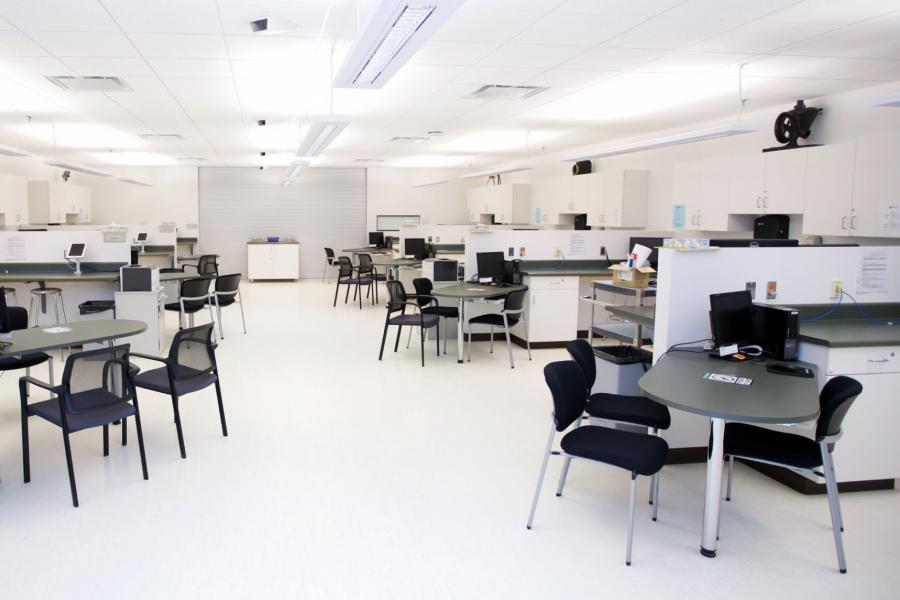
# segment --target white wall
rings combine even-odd
[[[368,168],[367,173],[367,227],[370,232],[376,229],[376,215],[419,214],[423,224],[457,224],[465,222],[466,190],[473,184],[466,180],[458,180],[459,171],[433,169],[393,168]],[[420,187],[411,187],[418,183],[443,179],[448,177],[452,182]]]
[[[181,235],[197,236],[198,212],[198,169],[194,167],[144,167],[140,168],[129,168],[127,176],[152,184],[152,188],[121,182],[111,178],[93,178],[89,186],[92,191],[93,224],[121,223],[158,225],[161,221],[176,221]]]

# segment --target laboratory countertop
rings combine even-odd
[[[605,260],[567,261],[523,261],[520,267],[521,274],[532,276],[592,276],[596,277],[607,276],[611,277],[612,273],[609,269],[609,263]],[[613,265],[620,261],[612,261]]]
[[[610,305],[605,307],[608,312],[621,319],[642,325],[653,327],[655,320],[655,306],[618,306]]]
[[[31,282],[115,282],[119,280],[119,271],[85,272],[78,276],[73,272],[51,271],[19,271],[11,273],[0,273],[0,283]],[[160,281],[175,281],[195,277],[195,274],[179,272],[175,273],[160,273]]]
[[[299,245],[299,241],[287,241],[281,240],[276,242],[260,241],[248,241],[246,245],[280,245],[278,244],[287,245]]]
[[[868,322],[862,319],[830,319],[805,323],[801,323],[799,329],[799,341],[808,343],[836,348],[849,347],[888,346],[900,346],[900,317],[892,321],[895,325]]]

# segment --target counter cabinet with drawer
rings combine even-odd
[[[290,280],[299,278],[299,243],[279,242],[275,243],[247,243],[248,261],[248,278],[252,282],[258,279],[267,280]]]
[[[525,314],[528,325],[530,341],[534,343],[547,342],[565,342],[573,339],[577,336],[579,303],[578,298],[579,276],[558,276],[546,275],[534,276],[528,275],[523,278],[523,283],[529,287],[525,301]]]

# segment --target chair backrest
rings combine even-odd
[[[326,258],[329,259],[333,259],[335,258],[335,254],[333,249],[326,247],[325,246],[324,250],[326,254]]]
[[[219,293],[228,294],[237,292],[242,276],[239,272],[236,274],[220,275],[215,280],[215,291]]]
[[[185,308],[190,307],[194,308],[203,305],[205,301],[205,297],[208,296],[211,279],[207,277],[198,277],[183,280],[180,287],[180,296],[186,298],[203,298],[202,300],[184,301]]]
[[[553,416],[557,431],[561,432],[582,416],[587,403],[587,396],[585,380],[580,367],[574,361],[559,361],[550,363],[544,367],[544,377],[553,397],[554,411]]]
[[[567,342],[566,349],[581,369],[584,376],[588,392],[592,389],[596,379],[596,365],[593,350],[590,344],[585,339],[576,339]]]
[[[20,330],[28,328],[28,314],[26,309],[21,307],[14,306],[10,307],[7,307],[7,320],[11,331],[12,330]]]
[[[415,278],[413,281],[415,292],[417,296],[415,300],[421,306],[426,306],[432,302],[432,299],[427,297],[421,297],[424,296],[430,296],[433,290],[433,284],[430,279],[422,277],[423,278]]]
[[[129,344],[123,344],[114,347],[73,353],[68,356],[62,376],[63,394],[67,412],[74,414],[97,410],[129,400],[133,398],[133,385],[129,365]]]
[[[339,265],[339,271],[338,278],[347,278],[351,276],[353,272],[353,267],[352,263],[349,258],[345,256],[342,256],[337,258]]]
[[[827,436],[835,435],[840,432],[842,423],[850,407],[863,390],[862,385],[855,379],[844,376],[838,376],[828,381],[820,393],[820,414],[817,421],[816,436],[817,441]]]
[[[198,274],[214,275],[218,275],[218,267],[215,255],[201,255],[198,262],[197,268]]]
[[[364,253],[358,255],[358,269],[359,273],[368,273],[372,271],[372,259],[371,255]]]
[[[394,280],[385,282],[388,294],[387,311],[391,313],[404,310],[407,299],[408,298],[403,285],[400,281]]]
[[[212,340],[213,324],[210,323],[178,331],[175,336],[169,349],[168,364],[174,379],[178,381],[208,374],[216,368],[216,364]]]
[[[510,310],[517,311],[523,309],[527,288],[522,290],[515,291],[506,295],[504,302],[504,310]]]

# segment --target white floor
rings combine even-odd
[[[61,437],[57,428],[32,419],[32,483],[22,484],[17,372],[0,377],[0,593],[2,598],[650,598],[896,598],[900,575],[896,566],[900,536],[900,492],[851,493],[842,496],[849,574],[837,573],[826,498],[802,496],[738,464],[734,501],[725,504],[718,559],[704,559],[698,551],[704,480],[704,465],[670,466],[662,472],[660,520],[652,524],[642,480],[632,567],[624,566],[628,476],[618,469],[574,463],[563,498],[552,494],[560,462],[552,462],[533,531],[526,531],[525,522],[549,425],[550,401],[540,369],[548,362],[565,358],[564,350],[536,350],[530,363],[523,349],[515,348],[516,370],[510,371],[503,344],[490,356],[486,343],[475,343],[471,364],[457,365],[452,340],[447,355],[437,358],[431,341],[423,369],[415,346],[376,361],[384,315],[383,307],[330,306],[334,287],[313,281],[298,283],[244,284],[249,334],[241,334],[238,307],[226,310],[226,337],[218,353],[230,436],[222,438],[212,390],[182,401],[188,459],[179,458],[169,398],[147,392],[140,396],[150,473],[150,481],[142,481],[133,428],[128,448],[113,444],[109,458],[102,458],[100,430],[74,434],[73,450],[81,507],[71,507]]]

